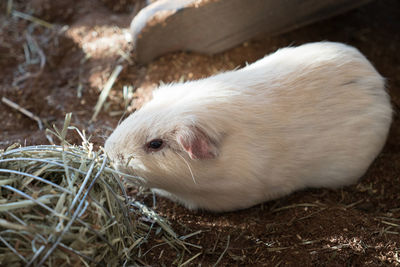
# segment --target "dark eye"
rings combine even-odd
[[[147,148],[152,151],[155,151],[161,149],[163,145],[163,140],[159,139],[155,139],[151,141],[147,144]]]

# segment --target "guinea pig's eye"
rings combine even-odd
[[[164,143],[163,140],[159,139],[155,139],[147,143],[147,146],[146,146],[148,150],[152,151],[156,151],[161,149],[162,148]]]

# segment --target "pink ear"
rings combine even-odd
[[[187,152],[192,159],[208,159],[215,158],[218,154],[216,146],[212,142],[209,137],[196,127],[191,127],[185,131],[181,131],[181,132],[177,137],[178,141],[186,152]]]

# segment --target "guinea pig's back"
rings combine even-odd
[[[240,75],[233,76],[226,80],[231,80],[233,84],[240,84],[243,89],[242,102],[234,104],[241,107],[241,119],[235,117],[235,121],[242,121],[242,127],[237,132],[236,138],[232,137],[225,151],[240,155],[242,151],[248,151],[245,166],[253,170],[259,170],[258,175],[268,175],[267,183],[285,184],[294,189],[301,187],[318,186],[334,187],[352,183],[362,175],[383,147],[391,121],[392,112],[389,98],[384,87],[384,80],[376,71],[366,58],[356,49],[342,44],[325,42],[305,45],[295,48],[285,48],[239,71]]]

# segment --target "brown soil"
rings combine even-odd
[[[69,1],[67,6],[62,0],[13,0],[14,8],[19,11],[31,14],[53,23],[54,27],[50,29],[13,16],[5,16],[6,0],[0,4],[0,95],[8,98],[37,115],[50,126],[54,124],[60,126],[66,113],[73,112],[73,124],[93,136],[92,141],[97,145],[102,145],[105,139],[117,124],[127,103],[129,111],[133,111],[149,99],[149,93],[160,82],[195,79],[252,62],[280,47],[324,40],[345,42],[359,48],[374,64],[381,74],[387,77],[387,85],[396,112],[394,121],[386,147],[367,173],[358,184],[339,190],[314,189],[297,192],[286,197],[241,211],[219,214],[199,211],[193,212],[161,198],[157,198],[156,210],[169,219],[177,233],[184,235],[201,230],[199,234],[192,236],[187,240],[203,248],[191,248],[191,254],[184,255],[186,260],[202,251],[189,265],[209,266],[219,261],[220,266],[375,266],[400,265],[400,123],[398,115],[400,99],[400,4],[398,0],[375,1],[358,9],[275,38],[261,37],[219,55],[206,56],[183,52],[166,55],[145,66],[141,66],[121,55],[130,53],[126,34],[133,12],[142,7],[143,1],[117,1],[119,6],[114,8],[109,0],[93,0]],[[0,135],[0,147],[4,148],[16,141],[24,145],[49,143],[43,132],[39,130],[36,122],[1,103],[0,108],[0,117],[2,124]],[[104,109],[94,123],[89,121],[99,94],[112,71],[118,63],[123,66],[123,70],[112,90]],[[176,257],[176,252],[166,246],[151,249],[143,261],[155,266],[165,264],[169,266]],[[124,102],[122,94],[122,86],[133,86],[133,92]],[[79,142],[79,138],[73,134],[68,138],[72,142]],[[24,55],[24,51],[30,51],[30,61]],[[153,204],[151,199],[144,199],[149,205]],[[40,63],[44,58],[46,62],[41,69]]]

